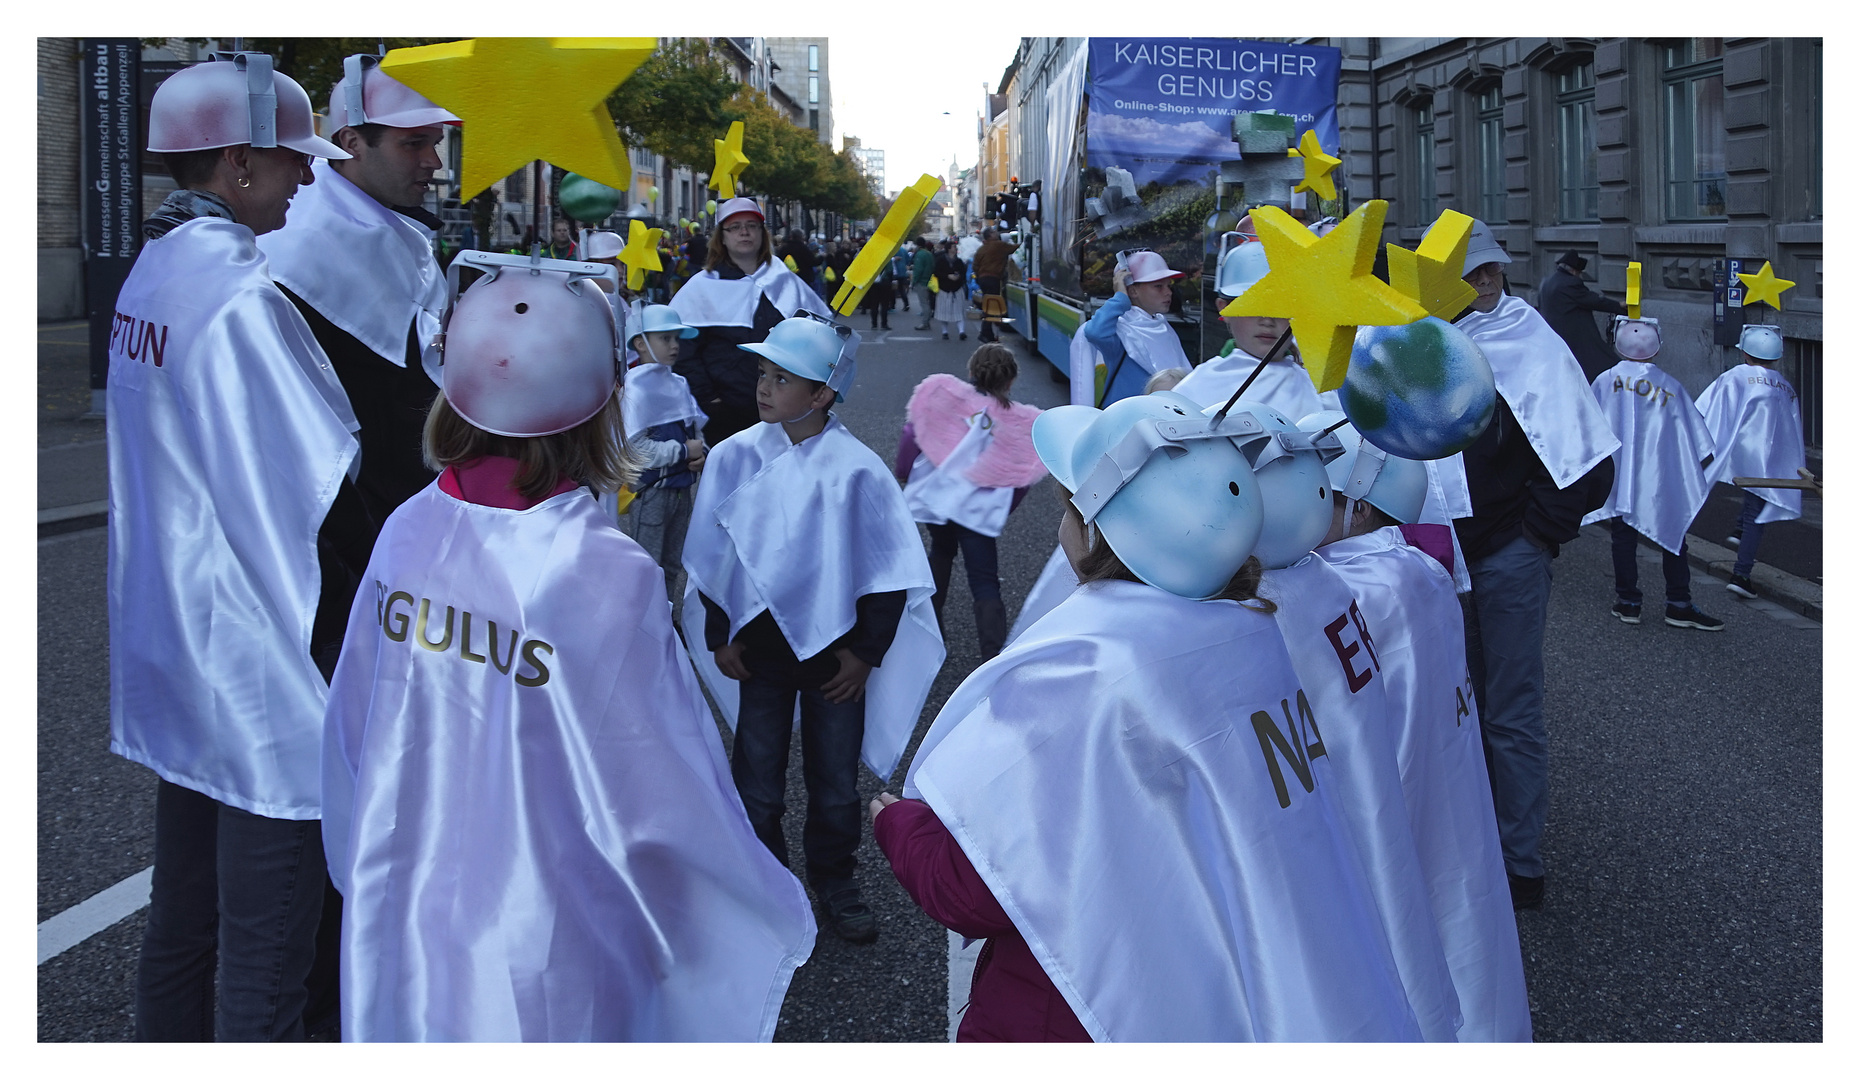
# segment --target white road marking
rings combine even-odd
[[[953,931],[948,931],[948,1040],[952,1043],[956,1041],[961,1012],[968,1005],[970,985],[976,960],[983,943],[979,940],[971,942],[968,948],[963,947],[963,936]]]
[[[38,961],[40,965],[136,913],[149,904],[153,870],[151,866],[40,923],[37,929]]]
[[[107,513],[109,504],[107,499],[90,502],[42,509],[38,511],[38,524],[46,524],[99,514]]]
[[[934,340],[933,338],[926,336],[921,337],[917,336],[890,336],[886,340],[892,342],[921,342]]]

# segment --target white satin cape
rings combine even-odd
[[[709,420],[690,392],[686,380],[667,365],[647,361],[628,369],[625,374],[621,403],[623,427],[627,437],[643,435],[653,427],[671,423],[695,422],[701,427]]]
[[[785,319],[804,309],[831,319],[833,314],[827,305],[810,287],[778,260],[771,259],[751,274],[739,279],[724,280],[714,271],[703,271],[686,282],[673,296],[670,305],[687,325],[700,327],[717,325],[746,327],[754,325],[754,317],[762,296],[766,295]]]
[[[522,511],[471,504],[448,495],[435,482],[395,511],[381,533],[351,616],[331,691],[324,750],[325,844],[331,878],[343,894],[342,994],[344,1038],[353,1041],[473,1040],[738,1041],[770,1039],[792,973],[811,952],[815,926],[803,889],[754,836],[734,789],[712,719],[675,636],[659,567],[602,515],[586,489],[565,493]]]
[[[318,760],[326,687],[308,652],[320,584],[316,535],[358,450],[355,420],[343,389],[300,313],[271,281],[249,228],[228,220],[201,216],[146,244],[118,295],[106,396],[110,502],[107,588],[110,641],[111,750],[172,782],[262,817],[303,820],[320,817]]]
[[[1490,364],[1498,392],[1504,397],[1531,445],[1558,487],[1565,489],[1622,445],[1597,405],[1579,364],[1568,346],[1533,307],[1518,297],[1505,295],[1492,313],[1471,312],[1454,325],[1473,339]]]
[[[1296,361],[1281,358],[1269,364],[1252,383],[1242,401],[1264,404],[1282,413],[1294,423],[1321,408],[1316,389],[1305,367]],[[1204,407],[1224,404],[1261,362],[1237,347],[1228,356],[1211,358],[1197,367],[1173,389]]]
[[[1193,602],[1132,581],[1086,584],[998,656],[977,668],[951,696],[916,754],[904,794],[925,800],[956,839],[1091,1037],[1097,1041],[1413,1041],[1421,1037],[1338,806],[1327,717],[1305,718],[1298,681],[1272,618],[1231,601]]]
[[[286,225],[257,239],[275,280],[390,363],[405,368],[410,325],[420,346],[423,367],[436,385],[441,381],[438,351],[430,346],[440,327],[447,296],[445,276],[433,253],[430,229],[386,207],[319,158],[312,166],[315,182],[300,188],[290,204]]]
[[[1806,462],[1797,395],[1788,382],[1773,369],[1741,363],[1718,377],[1699,398],[1697,405],[1713,438],[1718,455],[1707,476],[1707,483],[1728,482],[1735,477],[1794,478]],[[1768,504],[1759,512],[1758,523],[1797,519],[1801,515],[1801,490],[1784,488],[1749,488]]]
[[[1595,378],[1591,390],[1623,445],[1615,454],[1615,478],[1607,503],[1583,518],[1585,524],[1618,517],[1668,551],[1678,555],[1690,526],[1712,490],[1703,463],[1714,454],[1714,444],[1706,422],[1681,384],[1654,364],[1643,361],[1624,360]]]
[[[930,524],[955,523],[985,536],[999,537],[1012,506],[1014,488],[980,486],[967,479],[966,473],[987,448],[991,439],[992,419],[985,411],[969,417],[967,431],[940,466],[932,464],[927,454],[920,453],[914,461],[903,494],[914,521]]]
[[[1292,566],[1264,571],[1258,594],[1277,603],[1276,620],[1295,672],[1321,724],[1332,765],[1338,805],[1366,874],[1411,1007],[1426,1041],[1455,1042],[1461,1015],[1405,806],[1393,735],[1394,722],[1374,633],[1364,634],[1359,605],[1345,580],[1320,557],[1310,553]]]
[[[1350,586],[1375,643],[1390,707],[1391,730],[1408,819],[1464,1022],[1459,1041],[1531,1041],[1531,1025],[1517,930],[1498,837],[1475,700],[1466,669],[1462,615],[1451,580],[1435,560],[1407,544],[1399,530],[1391,527],[1338,541],[1317,552]]]
[[[1178,336],[1165,317],[1151,314],[1133,305],[1120,315],[1116,323],[1116,333],[1130,360],[1150,375],[1171,367],[1186,370],[1191,368]],[[1069,352],[1069,373],[1071,381],[1071,404],[1094,406],[1095,369],[1096,365],[1107,365],[1107,387],[1111,378],[1107,360],[1084,334],[1084,321],[1073,336]]]
[[[1452,545],[1454,564],[1451,574],[1458,594],[1471,591],[1471,579],[1453,520],[1473,516],[1469,486],[1465,473],[1462,454],[1456,453],[1445,458],[1424,461],[1428,477],[1428,489],[1417,523],[1445,525]]]
[[[682,561],[688,576],[683,615],[686,640],[698,672],[733,730],[739,701],[738,684],[721,673],[704,641],[705,608],[695,594],[700,590],[729,615],[731,639],[758,614],[767,609],[799,659],[813,657],[854,627],[858,596],[905,590],[908,604],[883,663],[871,671],[866,684],[862,760],[882,780],[890,778],[913,731],[946,652],[930,599],[935,588],[922,542],[890,469],[834,416],[820,434],[793,445],[780,423],[760,423],[728,438],[711,450],[696,490]]]

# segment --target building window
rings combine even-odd
[[[1669,220],[1722,220],[1725,215],[1725,147],[1723,114],[1722,39],[1694,38],[1663,48],[1663,117],[1666,141],[1666,212]]]
[[[1503,139],[1504,135],[1503,100],[1500,86],[1494,85],[1478,93],[1477,115],[1479,159],[1480,205],[1481,217],[1489,224],[1503,224],[1507,221]]]
[[[1415,171],[1417,187],[1417,224],[1425,226],[1431,223],[1437,215],[1436,200],[1436,183],[1434,147],[1434,116],[1431,98],[1416,105],[1414,109],[1415,135]]]
[[[1819,449],[1823,444],[1822,341],[1788,338],[1784,373],[1797,391],[1805,446]]]
[[[1599,193],[1594,122],[1595,118],[1595,87],[1592,62],[1574,66],[1557,75],[1557,161],[1559,194],[1558,220],[1566,223],[1599,221]]]
[[[816,43],[808,45],[808,71],[813,72],[819,71],[819,47]]]
[[[820,110],[816,108],[810,108],[808,111],[809,127],[812,132],[819,133],[819,128]]]
[[[819,101],[819,80],[818,76],[809,76],[808,81],[808,103],[815,106]]]

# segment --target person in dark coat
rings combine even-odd
[[[1614,315],[1627,315],[1626,305],[1594,292],[1584,285],[1580,273],[1586,266],[1586,259],[1572,250],[1560,257],[1553,272],[1540,284],[1536,306],[1545,320],[1567,344],[1578,360],[1586,377],[1591,381],[1618,362],[1598,331],[1592,312],[1599,311]]]

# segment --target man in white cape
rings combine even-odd
[[[1530,1041],[1531,1027],[1518,936],[1498,840],[1473,691],[1466,671],[1462,614],[1450,576],[1436,559],[1409,544],[1397,524],[1418,522],[1429,479],[1420,463],[1381,455],[1347,424],[1337,432],[1347,452],[1327,466],[1338,506],[1330,532],[1316,553],[1352,594],[1351,627],[1339,627],[1339,639],[1364,646],[1352,659],[1369,659],[1387,696],[1389,728],[1408,824],[1462,1017],[1459,1042]],[[1300,423],[1307,429],[1330,427],[1342,414],[1321,413]]]
[[[1617,316],[1609,337],[1620,361],[1596,377],[1591,389],[1623,446],[1615,453],[1615,480],[1607,502],[1584,518],[1584,523],[1610,520],[1617,601],[1611,612],[1624,623],[1637,624],[1641,619],[1642,593],[1637,582],[1639,538],[1645,536],[1661,547],[1666,624],[1712,631],[1723,629],[1723,622],[1698,610],[1692,602],[1686,534],[1711,491],[1705,473],[1714,456],[1714,442],[1703,418],[1682,385],[1650,361],[1660,348],[1658,320]]]
[[[862,944],[876,939],[877,927],[855,884],[856,850],[863,825],[855,769],[861,759],[881,781],[892,776],[946,653],[930,600],[935,587],[921,538],[888,467],[827,410],[853,378],[856,334],[841,342],[832,323],[802,315],[779,324],[764,342],[742,346],[760,357],[765,373],[757,386],[763,421],[713,447],[697,490],[683,556],[687,582],[682,619],[693,662],[736,737],[731,769],[752,824],[778,860],[788,861],[782,822],[790,735],[798,715],[810,799],[803,839],[807,877],[837,934]],[[799,416],[787,415],[788,393],[799,394]]]
[[[1511,261],[1484,223],[1474,220],[1462,274],[1478,295],[1455,324],[1473,340],[1490,364],[1498,393],[1493,418],[1479,438],[1460,453],[1473,514],[1452,520],[1473,586],[1467,646],[1493,783],[1495,810],[1516,906],[1532,908],[1542,903],[1545,874],[1540,845],[1548,804],[1548,738],[1544,718],[1544,638],[1551,584],[1551,565],[1560,545],[1578,537],[1583,516],[1603,505],[1613,481],[1612,455],[1620,446],[1567,345],[1529,304],[1505,293],[1503,266]]]
[[[157,773],[154,876],[136,986],[136,1035],[143,1040],[278,1040],[304,1037],[309,977],[324,891],[317,767],[326,684],[312,653],[321,644],[314,621],[323,595],[319,542],[359,570],[367,550],[349,541],[367,517],[348,477],[357,454],[354,416],[323,352],[300,315],[270,279],[254,234],[278,227],[297,184],[313,182],[305,155],[343,153],[312,133],[309,97],[261,53],[186,68],[165,82],[152,101],[147,149],[167,155],[180,183],[144,228],[149,237],[116,300],[108,376],[110,750]]]
[[[442,163],[437,151],[445,125],[458,125],[459,119],[378,69],[374,55],[347,56],[342,79],[332,88],[325,127],[331,140],[351,154],[348,159],[314,164],[317,182],[297,195],[286,226],[259,239],[273,276],[303,314],[332,363],[360,423],[361,458],[357,486],[378,527],[399,504],[433,480],[420,455],[421,430],[439,378],[438,355],[433,347],[447,295],[444,274],[432,251],[439,220],[419,205]]]
[[[1746,325],[1739,339],[1744,361],[1718,377],[1697,400],[1718,454],[1706,479],[1710,485],[1740,476],[1792,479],[1807,465],[1796,391],[1775,368],[1783,353],[1783,338],[1779,327],[1763,324]],[[1800,518],[1801,490],[1765,487],[1746,489],[1740,519],[1740,539],[1728,591],[1748,599],[1756,596],[1750,578],[1766,523]]]

